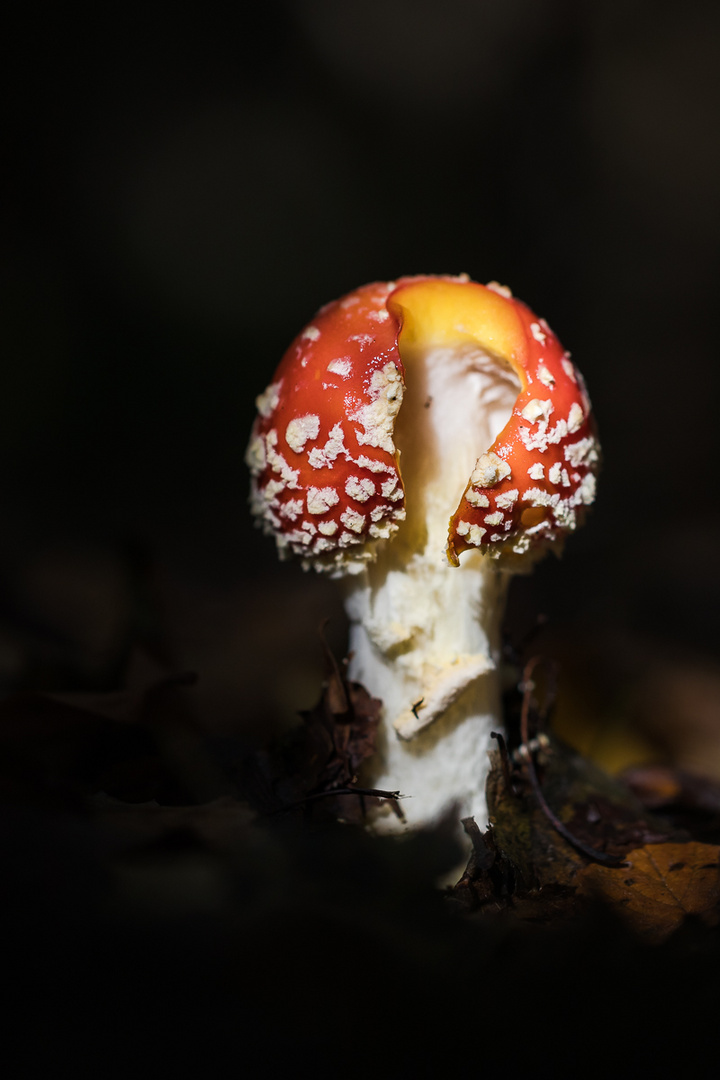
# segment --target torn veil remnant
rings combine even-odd
[[[384,702],[384,728],[371,784],[413,796],[403,805],[411,826],[428,822],[454,801],[461,817],[485,818],[484,786],[490,731],[501,726],[497,666],[501,617],[508,580],[576,528],[594,497],[599,448],[583,379],[547,324],[495,282],[484,286],[461,277],[420,276],[364,286],[323,308],[290,346],[270,386],[258,399],[258,413],[246,456],[252,477],[252,506],[259,523],[275,537],[281,555],[298,554],[305,565],[348,580],[346,605],[351,625],[349,675]],[[390,813],[377,824],[398,829],[397,818]]]

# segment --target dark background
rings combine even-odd
[[[7,688],[80,689],[116,686],[129,640],[155,649],[171,669],[194,669],[206,722],[221,728],[289,714],[314,698],[320,669],[313,631],[325,613],[333,616],[331,638],[342,649],[342,615],[332,585],[277,562],[273,545],[254,531],[247,512],[244,454],[256,394],[264,388],[289,341],[321,304],[363,282],[417,272],[466,273],[507,283],[555,328],[588,380],[606,455],[596,508],[560,563],[552,558],[514,588],[510,615],[520,635],[540,612],[550,617],[552,650],[605,691],[679,665],[709,680],[701,696],[713,716],[720,624],[716,288],[720,231],[720,14],[714,2],[526,0],[367,0],[361,4],[323,0],[269,1],[252,9],[109,5],[82,19],[61,6],[16,6],[8,31],[9,72],[8,185],[2,218],[3,337],[0,676]]]
[[[604,463],[596,508],[564,553],[513,584],[508,623],[515,642],[546,615],[537,649],[559,665],[558,728],[611,767],[661,758],[720,778],[717,282],[720,245],[720,9],[714,0],[502,0],[268,0],[257,6],[99,5],[80,16],[65,5],[16,5],[4,21],[7,120],[1,257],[3,354],[0,400],[0,830],[3,955],[25,1059],[44,1052],[53,1065],[92,1059],[94,1076],[122,1063],[135,1074],[184,1075],[191,1048],[204,1074],[220,1044],[253,1073],[309,1060],[314,1074],[422,1075],[433,1040],[444,1067],[539,1075],[543,1058],[572,1075],[660,1074],[676,1042],[693,1076],[704,1075],[695,1033],[715,1033],[718,938],[701,925],[656,953],[629,939],[609,917],[545,934],[448,917],[434,883],[456,856],[437,836],[389,846],[356,833],[255,826],[227,780],[245,748],[316,699],[323,671],[315,628],[331,614],[330,641],[343,651],[343,614],[334,584],[276,560],[274,546],[251,527],[243,456],[255,404],[288,343],[321,304],[364,282],[423,271],[505,282],[553,326],[587,378],[603,439]],[[198,685],[160,688],[157,678],[190,671]]]
[[[292,565],[277,568],[273,546],[248,521],[243,455],[254,406],[290,339],[324,302],[365,281],[418,272],[462,272],[507,283],[555,328],[586,376],[600,428],[605,457],[596,509],[560,563],[553,558],[515,588],[510,611],[522,633],[540,610],[555,628],[554,646],[573,666],[572,642],[596,658],[601,675],[631,676],[689,653],[713,682],[719,639],[717,285],[720,232],[720,16],[715,2],[478,2],[272,0],[247,11],[113,7],[82,20],[59,8],[16,8],[11,34],[7,194],[2,215],[4,377],[0,405],[2,472],[0,672],[6,687],[111,688],[128,639],[156,649],[171,669],[194,669],[207,722],[221,727],[261,713],[289,715],[314,697],[318,670],[314,626],[329,612],[335,644],[342,648],[342,616],[334,587]]]

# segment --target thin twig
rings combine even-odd
[[[273,816],[302,806],[311,801],[332,796],[355,795],[362,797],[373,797],[390,801],[395,803],[402,799],[407,798],[398,791],[389,791],[371,788],[345,787],[313,793],[291,803],[285,805],[271,812],[268,816]]]
[[[609,866],[617,867],[626,865],[624,857],[612,855],[590,847],[571,833],[550,808],[545,798],[536,772],[533,751],[529,751],[527,762],[528,775],[535,795],[542,810],[555,830],[572,846],[594,861]],[[529,747],[528,720],[532,687],[531,675],[538,661],[537,657],[530,660],[526,665],[523,675],[524,693],[521,714],[521,737],[523,746]]]

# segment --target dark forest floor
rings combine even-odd
[[[321,702],[291,738],[275,749],[206,733],[193,721],[189,676],[165,674],[136,660],[126,689],[113,693],[14,693],[0,704],[4,970],[13,1005],[7,1015],[26,1064],[107,1074],[206,1075],[227,1062],[234,1073],[271,1075],[287,1070],[330,1076],[389,1077],[450,1071],[458,1074],[625,1076],[661,1075],[679,1054],[688,1075],[714,1075],[718,971],[720,958],[717,791],[665,769],[635,772],[632,791],[543,730],[546,719],[528,689],[508,698],[508,746],[496,750],[488,791],[494,826],[484,837],[467,822],[475,847],[467,872],[454,889],[436,885],[460,858],[455,821],[401,840],[373,836],[361,825],[359,796],[332,797],[331,790],[351,786],[359,761],[372,751],[373,711],[359,688],[345,685],[338,667]],[[522,737],[521,720],[534,754],[513,753]]]

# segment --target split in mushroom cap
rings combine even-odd
[[[462,277],[423,276],[367,285],[324,307],[292,343],[267,390],[258,399],[258,414],[246,457],[253,476],[252,508],[267,531],[275,535],[280,551],[301,555],[306,564],[337,573],[355,572],[374,556],[377,542],[391,538],[405,516],[405,497],[393,433],[405,386],[403,348],[476,344],[514,372],[522,386],[509,419],[487,451],[478,458],[457,509],[449,505],[447,557],[456,566],[463,551],[473,548],[506,559],[560,538],[573,529],[594,497],[598,450],[589,400],[580,374],[547,324],[500,285],[484,286]]]

